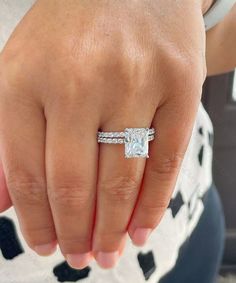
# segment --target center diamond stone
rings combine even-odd
[[[125,136],[125,158],[138,157],[149,157],[148,154],[148,142],[149,128],[127,128],[124,130]]]

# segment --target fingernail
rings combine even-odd
[[[98,263],[101,267],[106,269],[111,268],[115,265],[119,257],[119,252],[117,251],[113,252],[98,252],[96,258],[96,259]]]
[[[91,259],[91,253],[89,252],[87,253],[69,254],[66,255],[66,259],[67,259],[69,265],[70,265],[74,268],[78,269],[82,269],[86,267],[89,263]]]
[[[42,245],[38,245],[34,247],[35,252],[42,256],[45,256],[50,255],[55,252],[57,248],[57,244],[56,242],[52,242],[52,243]]]
[[[146,242],[149,236],[152,231],[152,229],[146,228],[136,228],[136,229],[132,237],[132,241],[135,245],[139,246],[143,246]]]

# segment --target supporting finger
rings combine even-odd
[[[96,137],[97,127],[95,115],[94,119],[88,118],[89,109],[85,106],[81,109],[77,108],[76,98],[74,96],[73,101],[69,99],[63,102],[58,98],[58,103],[54,103],[47,111],[46,164],[48,191],[49,199],[53,215],[59,246],[62,253],[72,267],[81,269],[88,265],[92,257],[91,252],[91,241],[95,209],[96,184],[98,155],[98,145],[96,141]]]
[[[139,246],[144,244],[152,231],[159,223],[169,203],[177,178],[191,134],[200,99],[200,95],[199,86],[195,88],[193,86],[192,90],[187,93],[183,92],[174,97],[160,107],[157,111],[152,124],[157,131],[157,137],[151,142],[149,151],[150,157],[147,161],[144,174],[141,191],[128,230],[133,243]]]
[[[6,184],[17,215],[22,233],[28,245],[38,253],[44,255],[52,253],[56,247],[56,234],[47,195],[44,158],[45,142],[45,119],[41,107],[35,103],[23,97],[23,94],[17,93],[17,95],[11,94],[5,96],[1,98],[0,109],[0,143],[2,163],[6,179]]]

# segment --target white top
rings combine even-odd
[[[236,0],[216,0],[216,1],[213,5],[204,16],[205,27],[207,31],[208,30],[214,26],[224,18],[225,16],[230,10],[236,2]]]

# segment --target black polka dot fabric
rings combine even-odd
[[[65,261],[60,264],[54,267],[53,272],[59,282],[77,282],[88,277],[91,270],[90,266],[85,268],[80,270],[74,269],[69,266],[66,261]]]
[[[172,216],[175,218],[175,217],[178,213],[181,207],[183,206],[184,202],[182,196],[182,195],[179,191],[177,195],[175,196],[177,197],[172,198],[168,207],[170,209],[171,209]]]
[[[139,262],[139,264],[143,272],[144,277],[146,281],[150,278],[151,275],[155,272],[156,268],[156,266],[154,258],[152,251],[147,252],[149,253],[144,253],[140,252],[137,257]]]
[[[13,220],[7,217],[0,217],[0,248],[3,258],[7,260],[11,260],[15,258],[17,256],[23,253],[24,251],[19,240],[15,227]]]

